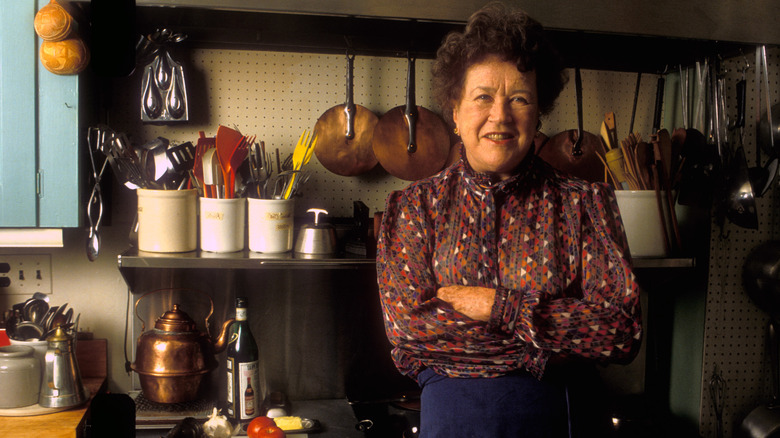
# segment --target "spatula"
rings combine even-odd
[[[235,186],[236,174],[239,168],[246,158],[249,151],[249,145],[253,143],[256,137],[254,136],[250,138],[244,137],[243,136],[241,141],[234,151],[230,158],[228,169],[226,173],[227,178],[225,182],[227,192],[226,197],[233,198],[235,194]]]
[[[223,181],[227,184],[230,179],[229,177],[231,157],[244,139],[244,136],[239,132],[231,128],[220,125],[217,132],[216,139],[216,146],[217,154],[222,171]],[[225,196],[231,196],[232,190],[226,186]]]
[[[200,183],[201,187],[204,186],[203,165],[203,157],[205,152],[216,147],[216,139],[213,137],[206,137],[204,131],[199,131],[199,138],[197,142],[195,154],[195,161],[193,165],[193,173],[196,180]]]
[[[214,167],[213,163],[216,158],[216,148],[210,148],[203,153],[202,160],[202,165],[204,196],[211,198],[216,198],[215,187],[217,181],[214,174]]]

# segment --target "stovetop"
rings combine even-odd
[[[142,391],[128,393],[134,401],[136,406],[136,429],[152,429],[171,428],[185,418],[190,417],[198,419],[206,419],[217,405],[217,400],[199,399],[187,402],[166,404],[154,402],[148,399],[144,396]]]

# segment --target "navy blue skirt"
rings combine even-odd
[[[420,438],[485,437],[561,438],[609,436],[609,420],[606,407],[599,399],[600,395],[585,389],[593,383],[582,379],[594,376],[566,373],[549,373],[541,381],[526,372],[518,372],[495,378],[451,378],[439,375],[429,369],[425,369],[418,375],[418,382],[422,389]]]

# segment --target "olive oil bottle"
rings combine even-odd
[[[248,300],[244,297],[237,297],[236,302],[236,318],[231,330],[231,335],[227,350],[227,415],[234,424],[242,424],[242,431],[250,421],[259,414],[259,410],[256,406],[256,394],[262,399],[259,364],[259,354],[256,342],[251,332],[247,314]]]

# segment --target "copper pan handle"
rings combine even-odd
[[[406,105],[404,115],[407,124],[409,133],[409,139],[407,147],[407,152],[411,154],[416,152],[417,148],[416,133],[416,128],[418,117],[418,113],[416,104],[415,85],[415,59],[408,55],[407,95]]]
[[[347,69],[346,73],[347,77],[346,84],[346,99],[344,111],[346,116],[346,127],[345,136],[349,141],[355,138],[355,131],[354,127],[355,123],[355,119],[356,107],[354,103],[353,90],[353,64],[355,56],[356,55],[347,53]]]

